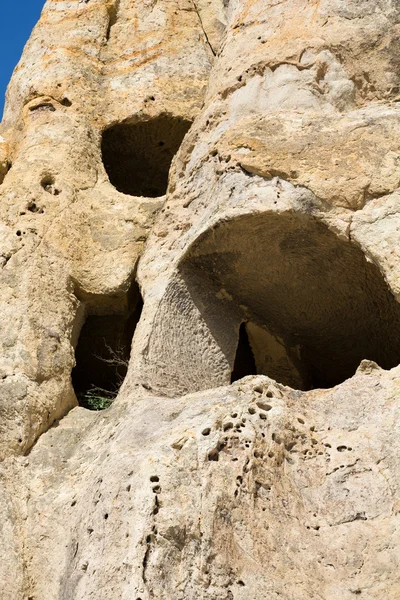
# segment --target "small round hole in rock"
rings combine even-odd
[[[219,454],[218,450],[214,449],[215,450],[210,451],[208,455],[208,460],[211,461],[218,461],[219,459]]]
[[[167,190],[169,171],[172,160],[179,148],[186,133],[191,126],[191,122],[184,119],[162,115],[151,120],[134,123],[119,123],[105,130],[102,139],[102,155],[105,168],[111,182],[118,191],[134,196],[157,197],[163,196]]]
[[[41,181],[41,185],[44,190],[50,194],[56,196],[60,194],[61,190],[58,189],[55,184],[55,180],[53,176],[48,175],[44,177],[43,177]]]
[[[44,209],[38,206],[37,206],[36,202],[32,201],[28,203],[27,208],[27,209],[29,212],[42,214],[44,213]]]

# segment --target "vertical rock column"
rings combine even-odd
[[[1,158],[2,179],[7,165],[12,165],[0,187],[3,266],[1,276],[3,326],[1,338],[0,455],[26,451],[41,433],[77,403],[69,378],[75,360],[72,338],[76,340],[88,309],[101,314],[110,301],[116,312],[124,306],[138,257],[156,214],[165,198],[142,198],[119,193],[110,183],[102,163],[101,136],[103,130],[118,120],[144,121],[166,111],[192,121],[199,110],[213,56],[197,14],[190,2],[127,3],[102,0],[63,3],[48,0],[10,84],[1,132],[8,145],[7,158]]]

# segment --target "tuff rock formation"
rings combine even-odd
[[[7,90],[7,102],[0,130],[1,289],[0,424],[0,575],[2,600],[396,600],[400,597],[400,184],[400,4],[392,0],[48,0]],[[95,411],[84,408],[91,395],[100,403],[119,392],[109,409]]]

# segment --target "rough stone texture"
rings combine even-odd
[[[0,135],[0,182],[1,184],[8,170],[8,146],[3,138]]]
[[[5,331],[2,336],[1,366],[2,384],[0,455],[27,450],[39,434],[76,404],[70,381],[70,374],[74,359],[71,337],[78,305],[84,303],[88,295],[97,296],[98,306],[113,296],[117,305],[122,301],[135,271],[137,259],[164,198],[131,197],[120,193],[109,183],[101,158],[100,142],[102,130],[117,120],[146,120],[165,114],[192,120],[199,111],[207,81],[212,54],[191,2],[143,2],[132,7],[131,1],[112,3],[101,0],[86,2],[47,2],[9,87],[2,129],[9,144],[12,167],[1,188],[1,214],[4,241],[2,253],[4,263],[1,299]],[[138,33],[133,49],[131,39],[134,31]]]
[[[3,600],[199,600],[305,600],[398,599],[400,595],[399,344],[400,257],[399,252],[399,46],[400,6],[393,0],[287,0],[108,0],[48,1],[11,80],[0,135],[1,350],[0,357],[0,576]],[[88,317],[130,319],[132,307],[140,304],[135,281],[145,302],[133,338],[127,376],[113,405],[102,413],[79,407],[71,379],[80,332]],[[250,376],[230,384],[236,369],[243,326],[255,365]]]

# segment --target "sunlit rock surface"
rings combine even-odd
[[[2,315],[0,337],[0,581],[3,600],[353,600],[398,600],[400,593],[399,395],[400,329],[399,183],[400,95],[399,44],[400,8],[395,0],[287,0],[93,0],[64,2],[48,0],[11,80],[0,135],[0,299]]]

